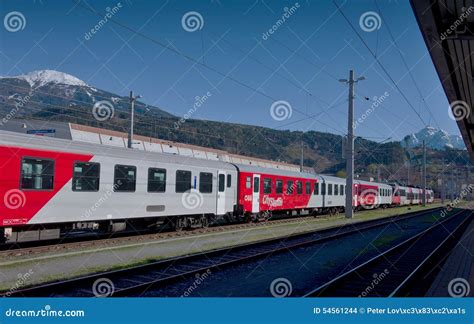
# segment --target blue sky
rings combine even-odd
[[[367,79],[356,85],[356,119],[370,108],[373,98],[388,93],[382,104],[371,112],[356,129],[356,135],[378,140],[388,138],[399,139],[428,125],[442,128],[453,134],[459,134],[456,124],[448,115],[448,103],[417,25],[408,1],[377,0],[381,13],[373,0],[337,1],[356,30],[379,59],[414,107],[409,106],[331,1],[210,0],[190,1],[140,1],[136,0],[84,1],[78,6],[75,1],[18,0],[1,2],[2,18],[11,11],[22,12],[26,22],[23,30],[14,33],[0,27],[0,75],[16,75],[40,69],[53,69],[71,74],[98,88],[127,96],[130,89],[143,96],[143,101],[181,117],[192,108],[196,98],[209,92],[213,95],[191,116],[196,118],[264,126],[280,129],[325,131],[337,134],[345,134],[347,126],[347,86],[337,81],[347,77],[351,68]],[[107,7],[121,6],[114,15],[113,19],[141,33],[143,37],[108,20],[89,40],[85,35],[102,19],[85,8],[89,6],[104,15]],[[379,29],[369,32],[361,29],[360,16],[372,10],[381,16]],[[291,105],[291,117],[276,121],[270,113],[274,100],[284,100]],[[182,25],[182,17],[192,10],[202,15],[201,29],[190,33]],[[262,35],[280,21],[286,8],[293,8],[293,13],[267,38]],[[418,92],[400,57],[399,50],[403,55],[423,97]],[[181,55],[157,45],[157,41],[172,47]],[[395,46],[388,32],[388,25],[399,47]],[[200,62],[208,68],[189,60],[184,55]],[[413,109],[422,117],[423,123]]]

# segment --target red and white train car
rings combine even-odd
[[[317,174],[199,159],[190,157],[129,149],[0,131],[0,198],[4,199],[0,207],[0,240],[12,242],[50,239],[59,237],[72,230],[96,230],[104,232],[122,231],[131,226],[135,228],[152,228],[166,221],[177,229],[208,225],[210,221],[219,218],[241,221],[269,217],[275,214],[298,215],[313,213],[336,213],[344,210],[346,191],[346,179]],[[353,207],[357,209],[369,209],[399,204],[419,204],[421,188],[406,187],[406,196],[393,194],[393,187],[387,184],[355,180],[353,190]],[[432,201],[433,193],[427,191],[428,202]]]

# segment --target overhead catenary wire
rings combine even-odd
[[[393,84],[404,100],[409,106],[417,116],[426,128],[427,125],[422,117],[415,108],[405,94],[400,88],[388,71],[382,63],[368,45],[366,41],[362,37],[355,27],[342,10],[342,8],[337,4],[336,0],[331,0],[336,7],[341,15],[344,19],[349,25],[358,38],[373,57],[382,70],[387,76]]]
[[[203,67],[221,76],[225,79],[227,79],[264,97],[273,101],[274,102],[278,101],[278,99],[260,90],[255,88],[240,80],[232,76],[227,73],[222,72],[217,69],[194,58],[176,49],[171,46],[166,44],[135,29],[121,22],[114,18],[110,18],[109,21],[129,31],[130,32],[159,46],[180,56],[198,66]],[[77,5],[94,14],[100,17],[104,16],[92,7],[90,5],[86,6],[81,2],[74,1]],[[343,134],[343,132],[327,124],[325,124],[319,120],[315,119],[315,121],[326,126],[339,133]],[[305,112],[296,108],[292,104],[292,110],[293,110],[305,116],[310,117]]]
[[[429,108],[423,95],[420,88],[413,75],[412,70],[408,65],[403,54],[398,45],[397,41],[394,36],[392,32],[388,22],[383,15],[383,14],[378,4],[378,0],[374,0],[378,12],[382,18],[383,21],[388,33],[394,44],[404,65],[420,97],[420,98],[429,114],[436,124],[436,125],[439,129],[441,128],[432,112]]]

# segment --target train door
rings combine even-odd
[[[222,215],[226,213],[226,184],[225,186],[226,173],[223,171],[218,171],[217,192],[217,215]]]
[[[258,174],[253,174],[253,184],[252,203],[252,213],[256,213],[260,212],[260,208],[259,210],[260,204],[260,175]]]

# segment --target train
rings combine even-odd
[[[338,177],[244,164],[231,163],[170,154],[114,147],[49,137],[35,136],[5,131],[0,131],[0,197],[4,203],[0,205],[0,238],[2,243],[9,243],[57,239],[74,231],[86,231],[112,233],[138,229],[150,229],[167,224],[177,231],[194,227],[206,227],[217,220],[225,222],[242,222],[257,221],[279,215],[295,216],[304,215],[334,214],[344,211],[346,192],[346,180]],[[357,210],[421,204],[423,189],[410,186],[355,180],[353,190],[353,208]],[[432,204],[434,197],[433,190],[425,190],[426,201]]]

